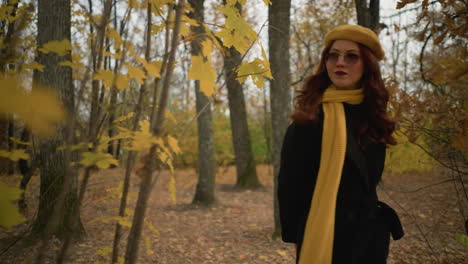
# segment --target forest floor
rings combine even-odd
[[[266,166],[258,166],[257,171],[264,187],[254,191],[250,190],[240,191],[233,188],[235,181],[235,168],[231,167],[219,169],[216,180],[216,193],[217,203],[209,208],[191,204],[197,180],[194,169],[175,170],[177,200],[175,205],[171,199],[169,188],[170,176],[166,173],[161,174],[150,199],[143,236],[140,244],[139,263],[196,264],[206,263],[221,264],[294,263],[295,253],[293,246],[271,238],[273,231],[273,192],[271,168]],[[384,174],[384,184],[379,187],[379,198],[390,205],[399,213],[406,235],[402,240],[391,242],[388,264],[421,264],[434,263],[445,264],[468,263],[468,250],[453,238],[455,233],[464,234],[464,229],[455,187],[452,181],[419,190],[421,187],[451,179],[448,173],[430,172],[432,173]],[[66,263],[110,263],[110,251],[114,235],[115,221],[111,218],[116,215],[119,206],[118,189],[123,173],[122,169],[110,169],[96,173],[91,179],[82,210],[82,219],[87,235],[70,250]],[[23,237],[30,225],[38,205],[39,177],[34,177],[28,188],[27,199],[30,209],[27,214],[28,221],[9,231],[0,229],[0,263],[31,263],[37,253],[37,245],[29,245]],[[138,177],[134,175],[130,204],[130,208],[134,207],[138,188]],[[60,243],[56,240],[51,243],[47,255],[49,260],[53,258],[60,248]],[[120,253],[125,250],[124,245],[129,228],[125,227]],[[2,176],[2,180],[16,182],[18,178]],[[466,215],[468,211],[466,200],[462,200],[463,209]]]

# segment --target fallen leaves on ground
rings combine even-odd
[[[197,180],[196,172],[192,169],[175,170],[177,204],[173,205],[169,188],[170,176],[166,171],[161,174],[150,199],[143,236],[140,242],[139,263],[193,264],[249,264],[294,263],[295,253],[293,245],[284,243],[279,239],[272,240],[273,226],[273,192],[271,168],[266,166],[258,166],[257,171],[264,187],[257,190],[238,190],[233,188],[235,181],[235,167],[221,168],[217,172],[216,202],[213,206],[207,207],[191,204]],[[384,175],[384,183],[378,189],[380,199],[392,206],[400,215],[406,234],[402,240],[392,241],[388,264],[416,264],[437,263],[444,264],[467,263],[466,248],[453,238],[455,234],[464,232],[453,182],[445,183],[415,192],[407,192],[432,183],[446,179],[449,175],[436,171],[431,173],[421,173]],[[123,177],[123,169],[109,169],[97,173],[91,179],[82,210],[82,219],[87,231],[85,239],[74,246],[68,257],[67,263],[109,263],[114,232],[114,221],[100,221],[95,219],[109,219],[115,216],[119,206],[119,199],[115,191]],[[16,243],[5,255],[0,257],[0,263],[21,263],[24,259],[34,258],[34,250],[26,249],[22,243]],[[27,196],[30,208],[37,208],[37,197],[39,188],[38,177],[34,177],[28,188]],[[0,250],[8,243],[1,243],[14,234],[20,234],[27,229],[27,223],[15,228],[12,234],[0,230]],[[133,208],[137,197],[139,178],[135,176],[132,180],[129,208]],[[122,257],[125,251],[125,244],[129,229],[125,226],[120,251]],[[52,258],[59,248],[56,241],[48,256]],[[27,216],[30,221],[34,215],[34,210],[30,210]],[[463,210],[468,211],[465,202]]]

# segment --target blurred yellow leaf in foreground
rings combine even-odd
[[[13,202],[21,197],[22,190],[16,187],[10,187],[0,181],[0,208],[2,208],[0,215],[0,226],[4,227],[9,228],[24,221],[25,219],[19,212],[17,206]]]
[[[40,134],[51,134],[54,130],[53,125],[63,120],[65,115],[60,105],[58,98],[49,90],[42,87],[35,87],[31,92],[27,92],[20,88],[21,86],[21,82],[18,78],[12,77],[4,78],[0,78],[0,114],[11,113],[23,121],[31,128],[33,132]]]

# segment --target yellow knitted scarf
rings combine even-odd
[[[362,102],[364,97],[363,93],[363,89],[347,90],[338,90],[333,86],[329,86],[324,93],[322,101],[324,116],[320,166],[311,206],[307,220],[300,256],[299,264],[328,264],[332,263],[336,200],[345,157],[346,143],[346,122],[344,110],[342,103],[358,104]]]

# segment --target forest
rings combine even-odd
[[[379,197],[398,211],[405,233],[404,239],[391,242],[388,264],[445,264],[468,263],[468,112],[468,2],[464,0],[308,0],[36,0],[1,0],[0,5],[0,263],[165,263],[169,264],[204,263],[248,264],[255,263],[295,263],[295,245],[282,242],[276,190],[282,142],[294,108],[294,96],[318,65],[326,33],[340,24],[355,24],[369,28],[378,35],[385,51],[385,58],[380,64],[386,88],[390,95],[388,111],[398,126],[394,135],[398,144],[388,147],[383,175],[377,189]]]

